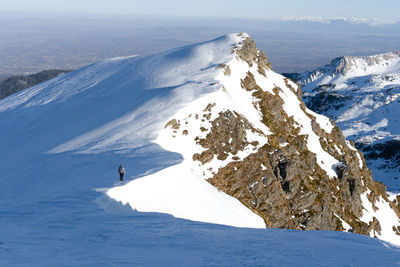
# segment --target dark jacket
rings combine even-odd
[[[118,169],[118,172],[121,174],[125,174],[125,170],[123,166],[124,165],[120,165]]]

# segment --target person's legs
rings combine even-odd
[[[120,173],[120,181],[123,181],[123,178],[124,174],[122,173]]]

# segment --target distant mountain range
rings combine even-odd
[[[346,17],[336,17],[332,18],[320,17],[304,16],[306,17],[291,17],[285,16],[280,19],[281,21],[296,22],[310,22],[315,23],[332,24],[336,23],[337,24],[341,24],[345,23],[352,24],[363,24],[372,26],[391,25],[398,23],[398,21],[384,20],[374,18]]]
[[[69,70],[46,70],[35,74],[27,75],[21,75],[8,77],[4,79],[0,80],[0,99],[8,96],[19,91],[30,87],[55,77],[62,74],[69,72]]]
[[[303,87],[303,100],[310,109],[323,114],[333,119],[343,131],[346,137],[354,141],[357,147],[363,151],[369,167],[372,171],[375,178],[385,183],[391,191],[400,192],[400,74],[400,52],[389,53],[360,57],[342,57],[334,59],[329,63],[310,72],[285,74]]]

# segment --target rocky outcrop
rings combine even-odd
[[[381,233],[381,226],[376,218],[367,223],[359,219],[363,216],[363,204],[360,195],[368,190],[368,198],[373,202],[380,197],[388,201],[384,186],[372,179],[371,173],[367,168],[363,156],[346,140],[338,127],[334,126],[330,133],[323,130],[317,122],[315,117],[301,103],[301,109],[312,120],[312,129],[319,137],[320,144],[324,150],[340,162],[335,166],[336,177],[331,177],[318,165],[316,155],[308,149],[307,136],[299,134],[300,128],[293,118],[288,116],[283,108],[284,101],[280,96],[281,88],[275,86],[273,94],[263,90],[257,83],[252,73],[248,73],[242,81],[243,90],[251,91],[257,105],[262,114],[262,121],[272,132],[268,137],[268,142],[256,152],[241,160],[234,161],[219,169],[217,173],[208,180],[214,186],[236,198],[263,218],[268,227],[310,230],[346,230],[365,235]],[[229,152],[234,154],[247,145],[244,129],[253,128],[245,119],[231,112],[225,112],[212,122],[210,133],[204,138],[196,141],[205,149],[201,155],[195,154],[193,159],[205,163],[215,156],[223,161]],[[237,53],[238,57],[251,65],[264,61],[259,59],[253,41],[247,40]],[[270,67],[267,63],[261,68]],[[350,227],[346,226],[342,221],[346,222]],[[291,87],[286,80],[286,86]],[[293,93],[297,92],[293,87]],[[228,150],[225,144],[229,144]]]
[[[212,121],[212,126],[211,130],[204,139],[195,139],[206,150],[199,154],[197,153],[193,155],[193,160],[201,161],[204,164],[210,162],[215,157],[219,160],[225,160],[229,154],[236,155],[241,150],[242,150],[250,144],[247,140],[246,135],[246,130],[250,130],[254,132],[258,131],[244,118],[240,114],[228,110],[219,114],[219,117]],[[257,140],[250,143],[254,146],[258,145]]]
[[[268,227],[315,230],[344,230],[340,218],[345,221],[352,227],[351,231],[362,234],[368,234],[371,230],[379,231],[379,223],[375,222],[367,224],[358,220],[362,215],[362,206],[360,195],[367,188],[372,188],[371,197],[385,196],[385,189],[373,179],[363,160],[360,168],[359,152],[349,148],[340,130],[336,126],[329,135],[322,130],[311,115],[314,131],[320,135],[320,140],[326,151],[341,161],[336,170],[338,174],[336,178],[329,178],[316,162],[316,155],[309,151],[305,137],[298,134],[299,130],[296,126],[293,119],[287,116],[282,108],[283,101],[280,97],[258,90],[253,93],[261,100],[260,105],[263,112],[264,122],[274,134],[268,136],[269,142],[253,154],[241,161],[232,162],[220,169],[216,175],[208,180],[211,184],[236,198],[263,217]],[[237,123],[226,119],[224,124],[220,123],[216,126],[215,122],[224,119],[224,113],[213,122],[211,132],[239,132]],[[203,145],[210,142],[223,144],[228,142],[229,135],[225,135],[225,139],[216,139],[208,136],[198,142]],[[258,88],[250,74],[243,82],[247,90]],[[245,146],[244,138],[233,138],[232,147],[239,148]],[[334,147],[340,147],[340,151]]]
[[[258,67],[258,72],[261,74],[265,75],[265,69],[272,69],[271,65],[268,61],[267,57],[264,52],[260,51],[257,50],[256,45],[253,39],[249,37],[247,37],[243,42],[240,47],[240,49],[238,49],[238,47],[233,48],[233,50],[240,59],[248,63],[250,67],[254,65],[255,63]]]

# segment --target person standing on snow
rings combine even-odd
[[[123,181],[123,178],[125,174],[125,170],[122,164],[121,164],[118,169],[118,173],[120,174],[120,181]]]

